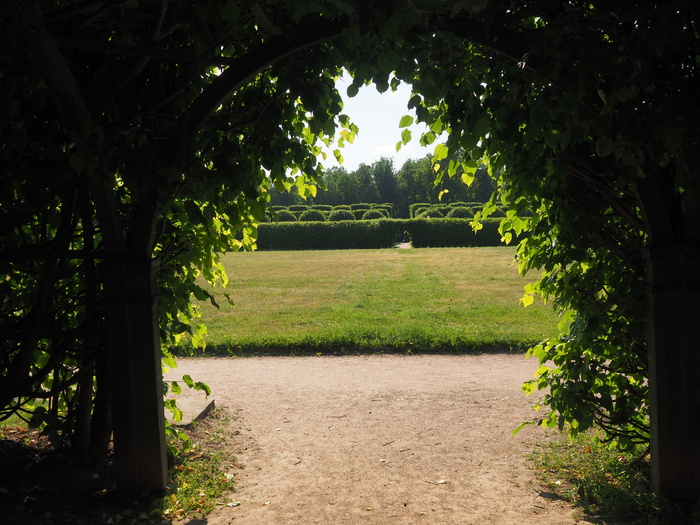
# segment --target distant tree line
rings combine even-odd
[[[395,170],[392,159],[384,157],[370,165],[362,163],[355,171],[349,172],[343,167],[329,168],[324,174],[322,183],[316,196],[303,200],[297,194],[281,192],[271,188],[271,204],[277,206],[287,206],[299,204],[348,205],[360,203],[391,203],[394,208],[394,216],[400,218],[410,218],[409,207],[413,203],[487,202],[495,188],[495,183],[489,176],[485,167],[480,167],[476,172],[473,183],[468,186],[463,182],[459,171],[452,177],[445,175],[437,186],[435,185],[436,171],[431,154],[423,158],[407,160],[399,170]]]

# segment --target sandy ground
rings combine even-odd
[[[241,505],[220,508],[208,517],[206,524],[445,524],[562,525],[584,523],[573,518],[573,508],[546,491],[526,457],[535,443],[547,440],[547,434],[539,427],[529,426],[514,437],[511,432],[520,422],[537,416],[530,407],[533,401],[520,390],[521,384],[531,377],[538,364],[519,355],[494,354],[477,356],[407,356],[214,358],[184,359],[166,378],[173,379],[187,373],[196,381],[205,381],[212,389],[216,404],[237,415],[231,423],[240,429],[235,453],[245,466],[239,473],[237,493],[232,496]]]

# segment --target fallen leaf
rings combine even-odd
[[[229,507],[233,507],[240,506],[240,502],[238,501],[234,501],[227,503],[228,508]]]
[[[271,501],[268,501],[264,502],[263,506],[266,506],[271,504]]]

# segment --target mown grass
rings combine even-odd
[[[405,249],[227,253],[222,260],[230,279],[228,289],[210,289],[221,306],[219,310],[207,303],[199,303],[203,320],[208,328],[206,353],[289,352],[337,352],[398,350],[463,352],[493,349],[520,349],[556,333],[557,319],[551,307],[539,302],[525,309],[519,302],[528,279],[520,276],[513,262],[513,249],[508,247],[490,248]],[[228,293],[236,303],[228,305],[223,293]]]

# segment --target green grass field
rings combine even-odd
[[[463,352],[493,349],[520,349],[556,333],[557,319],[550,305],[538,303],[525,308],[518,302],[529,279],[520,277],[513,262],[513,248],[496,248],[393,249],[332,251],[259,252],[229,253],[222,258],[230,279],[229,288],[212,290],[221,306],[220,311],[205,302],[200,304],[202,317],[208,328],[207,353],[239,353],[283,351],[297,353],[372,351],[432,351]],[[230,294],[236,305],[231,308],[223,297],[224,292]]]

